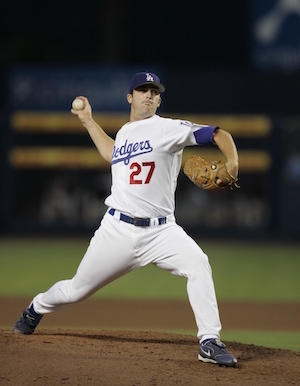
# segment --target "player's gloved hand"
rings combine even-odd
[[[205,160],[199,156],[194,155],[188,159],[184,166],[184,172],[187,176],[194,184],[203,189],[208,190],[216,189],[220,188],[224,188],[228,185],[232,190],[234,186],[239,187],[237,184],[237,165],[229,162],[228,165],[223,162],[219,161],[209,161]],[[231,172],[235,174],[236,175],[232,175]]]

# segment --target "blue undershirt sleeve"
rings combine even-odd
[[[194,135],[195,139],[198,144],[204,144],[213,142],[213,134],[217,127],[218,126],[206,126],[199,128],[200,129],[194,131]]]

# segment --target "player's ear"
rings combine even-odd
[[[161,96],[159,100],[158,107],[160,107],[162,102]]]
[[[128,93],[130,94],[127,94],[127,100],[130,105],[132,102],[132,94]]]

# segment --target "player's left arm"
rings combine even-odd
[[[224,130],[218,128],[214,131],[213,140],[220,150],[224,155],[226,159],[226,165],[228,173],[234,178],[237,178],[238,174],[238,154],[236,146],[232,137],[230,133]]]

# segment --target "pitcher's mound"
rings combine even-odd
[[[151,332],[111,331],[38,330],[32,335],[13,335],[9,330],[1,330],[0,335],[0,362],[1,366],[0,375],[0,384],[11,385],[43,385],[122,386],[138,386],[209,385],[230,386],[234,385],[253,386],[297,385],[300,378],[299,362],[300,354],[286,350],[273,349],[233,342],[225,342],[228,350],[238,358],[238,365],[234,368],[226,368],[211,364],[205,364],[197,361],[198,347],[197,339],[191,336]]]

